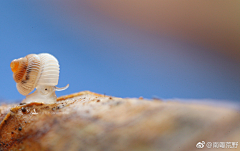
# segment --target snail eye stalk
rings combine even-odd
[[[55,87],[55,91],[61,91],[66,90],[69,86],[69,84],[65,85],[67,86],[61,88]]]

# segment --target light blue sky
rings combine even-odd
[[[206,48],[186,42],[177,41],[176,39],[163,36],[150,35],[126,25],[120,25],[115,22],[102,17],[88,9],[83,7],[80,8],[82,13],[77,15],[78,19],[80,18],[82,22],[75,22],[75,16],[69,16],[68,12],[63,12],[58,9],[36,2],[18,2],[0,1],[0,51],[1,61],[0,65],[1,75],[0,99],[9,100],[20,100],[25,98],[17,91],[10,67],[10,62],[14,59],[26,56],[27,54],[48,52],[53,55],[59,60],[60,66],[60,76],[58,88],[70,83],[70,87],[66,90],[61,92],[57,92],[57,96],[59,96],[86,90],[118,97],[141,97],[150,98],[154,96],[161,98],[188,98],[203,99],[240,100],[240,68],[223,56],[213,54]]]

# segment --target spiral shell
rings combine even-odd
[[[17,90],[23,95],[27,95],[31,92],[38,86],[44,85],[45,86],[55,86],[58,84],[59,74],[59,64],[56,58],[53,56],[47,53],[42,53],[40,54],[30,54],[23,58],[16,59],[11,62],[10,66],[13,73],[13,78],[17,84]]]

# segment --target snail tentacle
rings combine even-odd
[[[61,91],[66,90],[69,86],[69,84],[68,84],[64,87],[59,88],[55,86],[54,89],[55,87],[55,91]]]

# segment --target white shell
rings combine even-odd
[[[37,55],[40,57],[41,63],[41,69],[40,74],[41,74],[38,82],[37,85],[41,85],[54,86],[58,84],[59,74],[59,70],[60,70],[58,61],[55,57],[51,55],[46,53],[44,53]]]
[[[31,56],[28,60],[28,64],[27,69],[25,74],[29,74],[29,79],[26,81],[21,81],[21,82],[16,84],[17,86],[17,90],[23,95],[27,95],[32,91],[39,85],[51,86],[55,86],[58,84],[59,74],[59,64],[56,58],[53,56],[47,53],[42,53],[40,54]]]
[[[26,56],[26,57],[13,60],[10,65],[11,69],[13,72],[13,78],[17,84],[17,90],[23,95],[27,95],[25,99],[21,102],[29,103],[33,102],[50,103],[54,103],[58,100],[56,96],[55,91],[61,91],[67,89],[69,85],[65,85],[67,86],[61,88],[57,88],[56,85],[58,84],[59,74],[59,69],[60,71],[58,60],[53,56],[47,53],[42,53],[40,54],[31,54]],[[34,93],[28,94],[34,90],[35,89],[36,87],[36,91]]]

